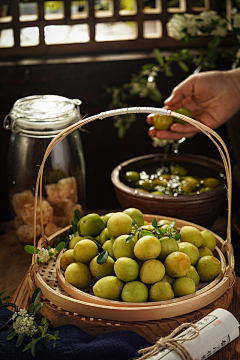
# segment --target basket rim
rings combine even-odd
[[[60,294],[55,291],[45,282],[40,274],[39,269],[34,274],[35,280],[37,284],[42,290],[44,296],[50,301],[68,311],[73,311],[78,312],[77,309],[81,309],[79,313],[83,315],[90,316],[94,313],[96,317],[112,320],[123,320],[124,315],[126,317],[124,321],[132,321],[137,315],[138,321],[142,321],[148,316],[148,320],[155,320],[166,317],[166,311],[171,313],[169,317],[173,317],[179,315],[183,315],[187,313],[198,309],[202,307],[202,299],[205,298],[204,300],[205,306],[215,300],[225,292],[230,286],[230,281],[229,274],[230,268],[228,263],[223,264],[223,259],[221,259],[221,265],[222,271],[219,276],[207,285],[205,290],[203,289],[199,290],[194,293],[183,297],[165,301],[140,303],[126,303],[108,300],[95,297],[77,289],[80,294],[85,294],[79,299],[68,295]],[[183,220],[177,219],[176,224],[183,224],[182,226],[191,224],[200,229],[207,229],[199,225]],[[218,246],[224,245],[224,240],[218,235],[212,232],[219,244],[217,247],[219,252],[225,258]],[[163,218],[165,219],[172,220],[172,218],[158,215],[148,215],[144,214],[145,220],[149,217]],[[59,281],[57,269],[57,263],[56,266],[56,274],[57,280],[61,288],[69,294],[67,290]],[[187,303],[187,310],[181,310],[180,308],[185,306]],[[134,313],[130,317],[129,310],[133,311]],[[59,264],[60,260],[60,256],[56,262]],[[95,302],[93,298],[100,299]],[[120,310],[120,314],[116,314],[118,310]],[[67,226],[62,232],[69,228]],[[189,302],[191,302],[191,306],[189,306]],[[196,308],[192,308],[195,304]],[[54,240],[54,233],[52,237]],[[97,316],[98,310],[100,312]],[[101,312],[105,313],[103,316]],[[148,315],[144,314],[146,311]],[[41,245],[41,240],[39,242]]]

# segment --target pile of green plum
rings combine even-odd
[[[63,252],[60,259],[60,265],[64,273],[66,281],[79,289],[84,289],[90,285],[94,295],[105,299],[129,302],[164,301],[194,293],[199,282],[209,282],[218,276],[221,271],[221,263],[213,254],[216,244],[216,240],[213,234],[208,230],[199,231],[195,226],[184,226],[179,230],[176,226],[176,221],[152,219],[152,223],[146,222],[141,211],[135,208],[129,208],[121,212],[109,213],[102,217],[94,213],[83,216],[78,223],[78,235],[71,238],[68,249]]]
[[[126,171],[123,178],[123,182],[127,185],[137,190],[146,192],[157,195],[174,195],[172,196],[201,194],[201,193],[210,191],[218,186],[222,183],[218,178],[212,177],[202,178],[194,176],[189,176],[186,167],[177,164],[173,164],[168,167],[167,166],[163,166],[159,168],[153,173],[149,173],[145,171]]]

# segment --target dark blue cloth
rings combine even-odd
[[[62,359],[71,360],[131,360],[138,357],[138,350],[151,344],[143,337],[133,331],[118,331],[106,333],[95,337],[88,334],[78,327],[74,325],[64,325],[57,328],[49,328],[47,332],[53,335],[57,329],[58,330],[60,339],[56,341],[56,346],[54,349],[52,341],[46,346],[41,339],[37,344],[37,353],[35,358],[32,357],[30,349],[23,353],[22,350],[26,344],[30,342],[31,338],[27,337],[22,345],[18,348],[15,348],[16,338],[6,342],[7,331],[2,331],[0,334],[0,360],[26,360],[30,359],[53,360],[58,360]],[[0,327],[11,317],[12,313],[9,309],[4,308],[0,310]]]

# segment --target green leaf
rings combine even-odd
[[[72,229],[73,229],[73,233],[76,233],[77,229],[77,227],[73,221],[71,221]]]
[[[36,344],[33,344],[32,348],[31,346],[31,354],[34,358],[36,355]]]
[[[36,345],[41,339],[43,337],[39,337],[39,338],[34,339],[29,343],[26,345],[22,351],[23,352],[24,352]]]
[[[143,236],[147,236],[148,235],[153,236],[153,232],[146,230],[141,230],[141,235]]]
[[[151,68],[157,65],[154,64],[146,64],[142,66],[142,70],[144,71],[146,70],[153,69]]]
[[[176,234],[175,236],[175,240],[179,240],[181,238],[181,234]]]
[[[168,77],[172,77],[173,76],[173,72],[171,70],[169,66],[168,66],[164,68],[165,72],[165,75]]]
[[[57,331],[54,333],[54,336],[57,340],[59,332],[60,331]]]
[[[43,305],[43,304],[44,303],[40,302],[34,307],[33,314],[33,315],[37,315],[36,314],[40,313],[41,309]]]
[[[35,307],[34,303],[31,303],[28,309],[28,314],[31,315],[33,314],[34,308]]]
[[[17,334],[15,331],[12,331],[6,338],[6,340],[10,340],[14,338]]]
[[[42,333],[40,334],[43,334],[43,327],[42,326],[38,326],[38,330]],[[43,326],[45,324],[44,322]]]
[[[50,340],[55,340],[55,337],[54,336],[50,334],[46,334],[46,336],[45,337]]]
[[[102,246],[101,245],[97,240],[93,239],[88,239],[94,242],[98,247],[99,252],[102,252],[103,250]]]
[[[17,338],[15,346],[18,347],[21,345],[24,340],[26,334],[22,333],[24,334],[19,334]]]
[[[59,253],[62,249],[63,251],[64,246],[65,248],[65,243],[66,242],[62,241],[56,246],[56,249]]]
[[[48,323],[45,323],[44,327],[43,330],[44,328],[43,335],[45,336],[47,332],[49,325]]]
[[[123,139],[125,134],[125,128],[124,127],[120,127],[118,130],[118,135],[119,139]]]
[[[40,297],[41,293],[41,289],[39,288],[37,288],[34,292],[32,296],[32,298],[31,302],[35,305],[36,305]]]
[[[100,265],[104,264],[106,261],[108,257],[108,251],[104,251],[100,253],[97,258],[97,263]]]
[[[189,71],[189,67],[182,61],[178,61],[178,63],[180,67],[184,72],[188,72]]]
[[[133,239],[135,235],[133,234],[129,236],[126,238],[126,243],[128,243]]]
[[[30,254],[34,254],[34,246],[30,245],[26,245],[24,248],[25,251]],[[39,251],[36,247],[36,255]]]
[[[79,209],[75,209],[74,212],[75,216],[76,216],[78,222],[82,217],[82,215]]]
[[[138,224],[136,220],[137,219],[133,219],[132,223],[132,227],[137,227],[138,229]]]
[[[156,59],[163,68],[164,65],[164,60],[160,51],[158,50],[160,49],[154,48],[153,51],[154,55]]]
[[[171,230],[174,226],[175,226],[176,222],[176,219],[172,221],[170,225]]]
[[[6,296],[8,297],[5,297],[1,300],[4,301],[10,299],[10,296]]]
[[[208,44],[208,47],[211,48],[215,48],[219,45],[221,41],[221,37],[220,36],[216,36],[211,40],[210,41]]]
[[[158,224],[157,223],[157,219],[154,217],[152,220],[152,226],[157,229]]]
[[[13,330],[13,323],[7,331],[7,334],[10,334]]]
[[[47,321],[46,317],[43,317],[41,320],[41,325],[43,326]]]
[[[62,240],[60,236],[57,236],[55,237],[55,241],[56,247]]]

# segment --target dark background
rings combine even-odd
[[[91,116],[107,110],[110,99],[106,94],[104,86],[114,86],[129,82],[132,73],[138,73],[142,65],[154,61],[149,58],[150,53],[140,54],[135,53],[130,60],[123,60],[121,55],[114,59],[107,56],[101,59],[91,56],[87,60],[81,57],[68,59],[50,59],[43,61],[27,61],[4,62],[0,63],[0,117],[2,124],[5,117],[10,111],[15,101],[25,96],[43,94],[52,94],[64,96],[68,98],[77,98],[82,100],[81,114]],[[136,120],[127,132],[124,139],[119,139],[111,117],[102,121],[97,120],[85,126],[86,131],[81,133],[86,165],[87,197],[86,206],[87,210],[98,209],[112,209],[120,207],[114,192],[110,177],[112,169],[123,161],[137,156],[164,151],[160,148],[155,149],[147,133],[149,127],[146,121],[146,114],[137,115]],[[8,172],[7,155],[11,132],[5,130],[0,126],[0,144],[1,148],[0,167],[0,196],[1,200],[0,215],[1,222],[10,219],[7,172]],[[220,156],[215,146],[204,134],[199,134],[192,139],[190,139],[179,149],[180,153],[193,153],[208,156],[220,160]],[[167,78],[162,73],[158,79],[158,85],[164,99],[170,95],[172,88],[189,75],[181,71],[176,66],[173,78]],[[129,105],[134,106],[154,106],[161,107],[164,103],[156,104],[146,98],[141,99],[137,98]],[[225,125],[217,130],[228,145],[228,140]]]

